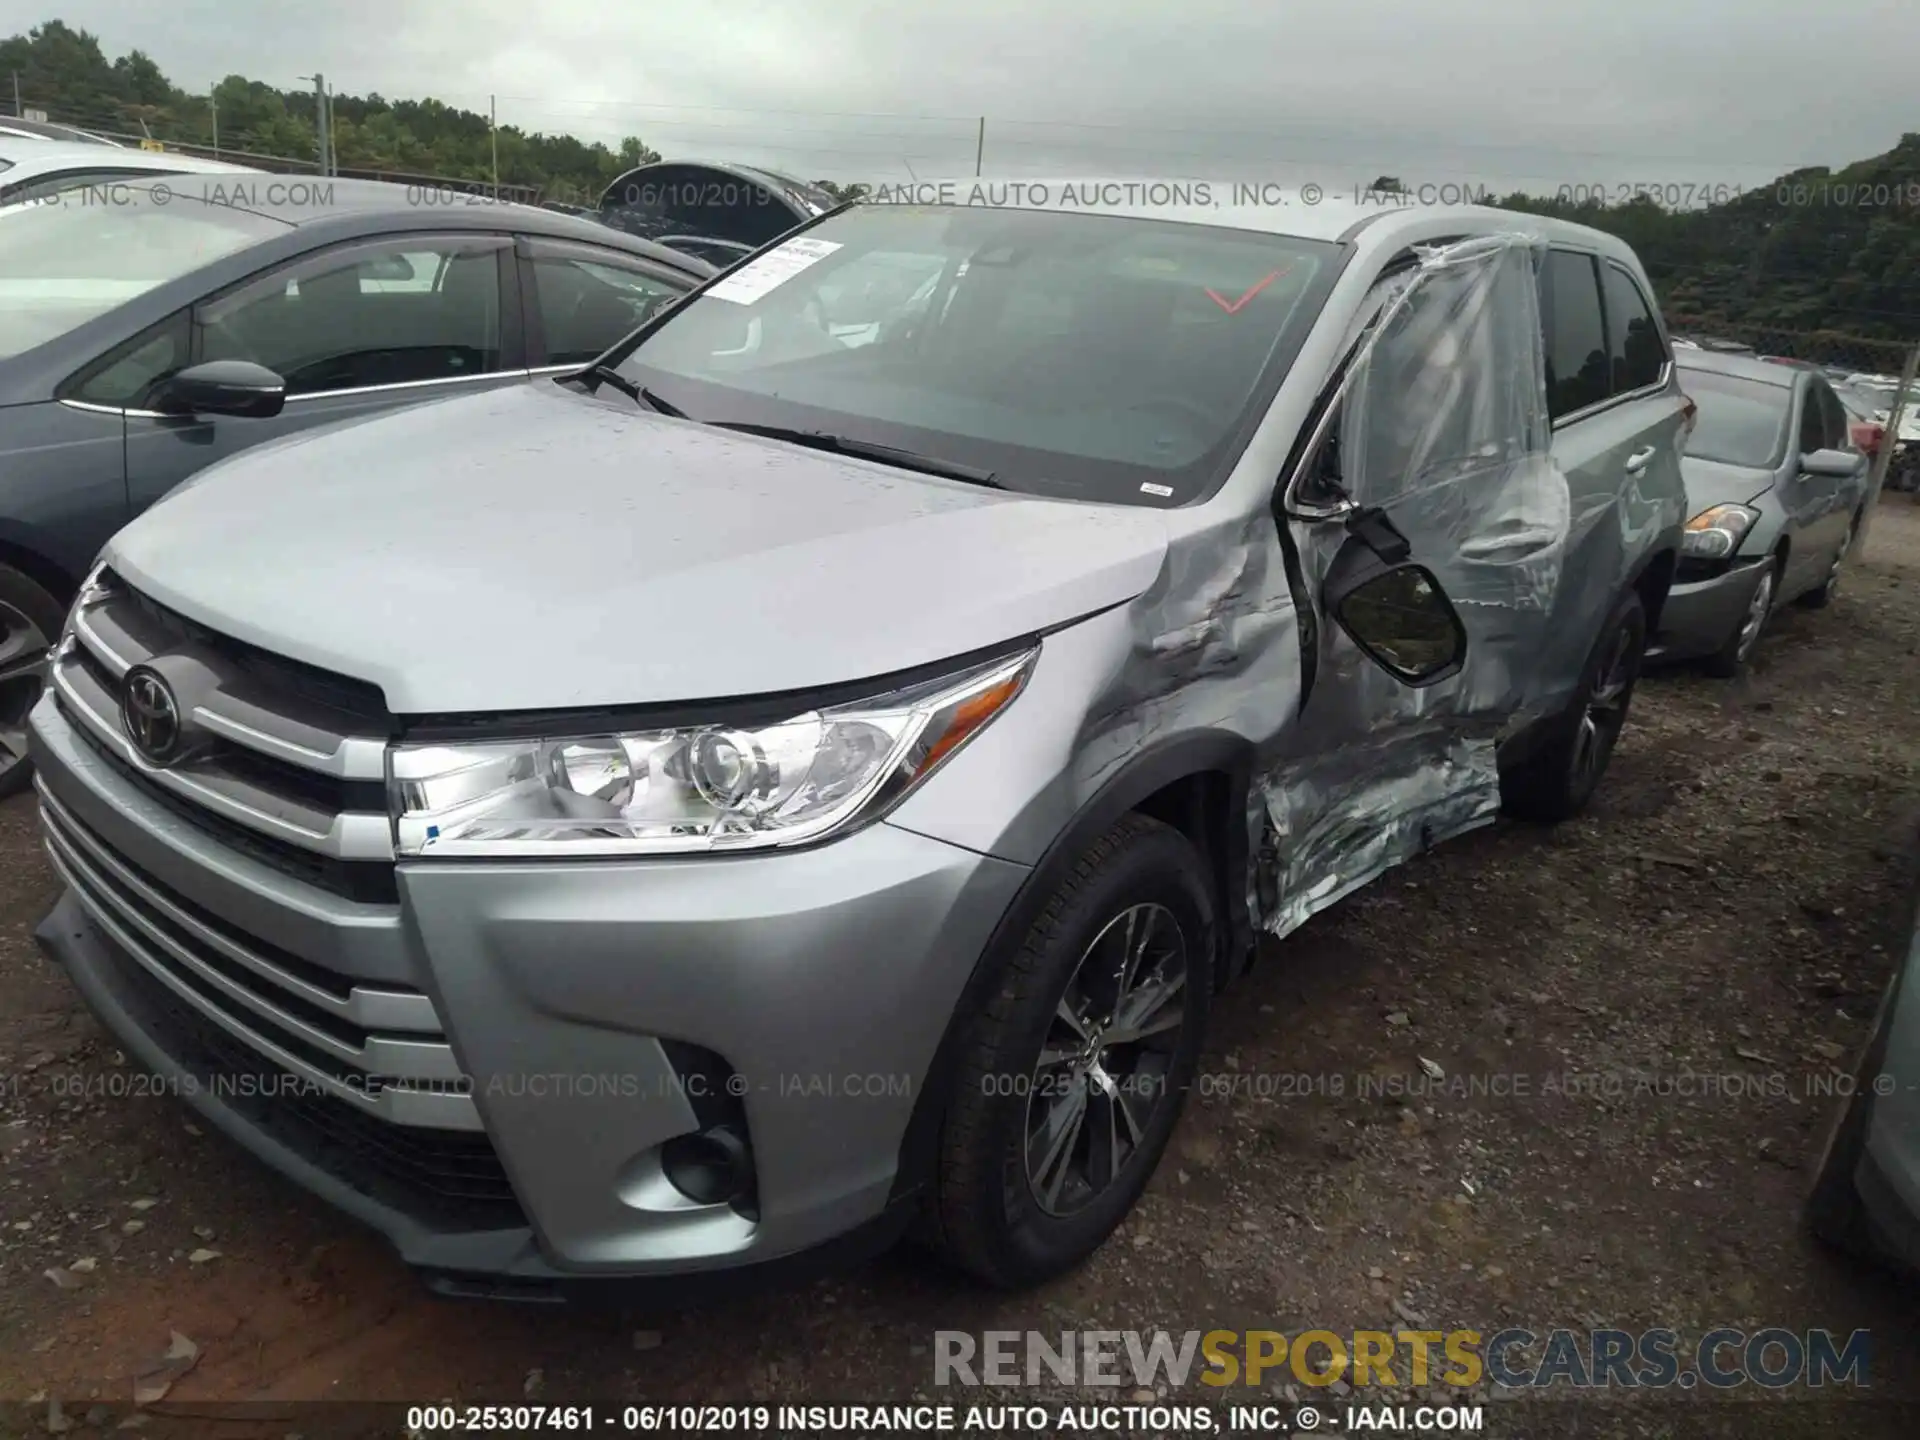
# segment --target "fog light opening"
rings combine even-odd
[[[696,1203],[710,1205],[730,1204],[745,1212],[752,1207],[754,1178],[751,1151],[745,1136],[732,1126],[718,1125],[668,1141],[661,1149],[662,1172],[677,1191]]]

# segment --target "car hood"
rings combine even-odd
[[[1741,466],[1683,455],[1681,466],[1687,494],[1689,516],[1696,515],[1712,506],[1724,504],[1751,504],[1774,487],[1775,477],[1773,470]]]
[[[591,397],[538,381],[295,437],[233,457],[177,489],[114,537],[106,558],[131,584],[207,626],[276,653],[380,686],[395,713],[414,714],[626,705],[764,694],[863,680],[966,654],[1133,599],[1159,575],[1166,547],[1165,518],[1152,510],[1017,496],[643,413],[611,391]]]

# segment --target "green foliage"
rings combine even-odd
[[[95,36],[54,20],[0,42],[0,98],[11,101],[7,72],[16,73],[23,102],[46,110],[51,118],[108,134],[141,135],[185,147],[212,147],[216,107],[221,155],[243,158],[246,154],[317,163],[316,99],[311,89],[282,90],[239,75],[228,75],[209,95],[185,93],[171,83],[148,56],[136,50],[109,62]],[[337,168],[487,182],[494,180],[493,139],[497,138],[499,183],[537,188],[543,198],[590,205],[624,171],[661,157],[637,137],[627,137],[617,149],[565,135],[532,134],[506,124],[491,138],[488,116],[430,100],[388,101],[378,94],[333,96],[333,137]]]
[[[1575,203],[1517,194],[1497,202],[1505,208],[1565,218],[1616,234],[1632,245],[1646,266],[1668,314],[1698,326],[1798,332],[1829,331],[1854,339],[1911,341],[1920,336],[1920,134],[1908,133],[1888,152],[1831,172],[1823,167],[1789,173],[1768,187],[1697,208],[1669,208],[1644,195],[1619,204]]]

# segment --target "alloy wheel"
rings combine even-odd
[[[43,688],[49,640],[37,624],[17,608],[0,600],[0,782],[25,761],[27,753],[26,721]]]
[[[1850,520],[1843,540],[1832,561],[1825,583],[1825,588],[1830,594],[1837,590],[1838,585],[1846,558],[1853,547],[1858,527],[1858,517]]]
[[[1620,625],[1610,644],[1596,684],[1581,715],[1574,753],[1574,774],[1582,780],[1597,774],[1604,766],[1623,727],[1641,656],[1632,626]]]
[[[1751,656],[1770,613],[1776,582],[1775,572],[1770,564],[1762,573],[1741,625],[1735,647],[1735,659],[1742,664]]]
[[[1172,910],[1155,902],[1131,905],[1102,928],[1082,953],[1056,1007],[1031,1076],[1025,1131],[1026,1177],[1036,1204],[1049,1215],[1066,1216],[1083,1209],[1117,1182],[1147,1134],[1159,1106],[1170,1103],[1168,1079],[1190,1014],[1185,993],[1189,941]]]

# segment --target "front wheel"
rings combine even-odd
[[[1215,931],[1206,870],[1190,841],[1165,824],[1137,814],[1127,816],[1093,846],[1053,894],[1018,950],[1001,958],[984,1008],[967,1022],[959,1076],[942,1125],[937,1170],[926,1217],[930,1240],[948,1259],[990,1284],[1010,1288],[1036,1284],[1081,1262],[1103,1242],[1134,1205],[1164,1153],[1197,1067],[1213,982]]]
[[[1703,661],[1703,667],[1708,674],[1721,678],[1734,678],[1743,672],[1751,659],[1771,612],[1777,590],[1778,564],[1771,562],[1761,567],[1748,605],[1720,650]]]
[[[1845,562],[1854,544],[1861,522],[1861,515],[1857,513],[1850,518],[1844,537],[1820,585],[1799,597],[1799,604],[1810,609],[1821,609],[1829,605],[1838,588]]]
[[[27,717],[43,690],[47,651],[57,637],[64,617],[58,601],[30,578],[7,565],[0,565],[0,800],[24,790],[31,780],[27,743]]]
[[[1601,629],[1568,708],[1557,717],[1545,742],[1525,761],[1501,775],[1502,802],[1508,813],[1520,818],[1551,823],[1571,818],[1585,808],[1604,774],[1625,722],[1645,654],[1646,622],[1644,606],[1637,592],[1629,589],[1616,604]]]

